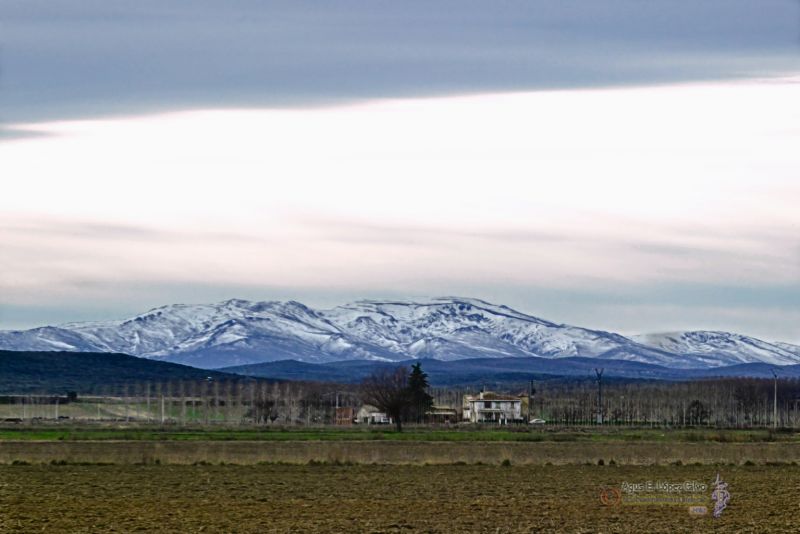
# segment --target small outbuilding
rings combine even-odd
[[[352,407],[337,407],[335,414],[335,425],[340,426],[351,426],[356,418],[355,409]]]
[[[456,409],[448,406],[433,405],[429,411],[425,412],[426,421],[433,424],[446,424],[458,422],[458,414]]]

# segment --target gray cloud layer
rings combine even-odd
[[[443,0],[303,2],[141,0],[133,3],[103,0],[6,0],[0,13],[0,122],[20,122],[201,107],[312,105],[365,98],[608,85],[767,75],[798,69],[798,2],[785,0],[703,0],[502,1]]]

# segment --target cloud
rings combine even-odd
[[[40,218],[25,220],[16,219],[4,220],[0,217],[0,234],[8,237],[12,235],[23,238],[50,237],[50,238],[67,237],[80,238],[92,240],[145,239],[151,240],[163,238],[170,234],[159,230],[142,226],[96,222],[85,222],[70,220],[48,220]]]
[[[797,70],[797,3],[780,0],[707,0],[703,2],[616,0],[586,2],[534,0],[493,3],[460,0],[424,1],[342,1],[331,3],[244,0],[222,3],[206,0],[194,0],[190,9],[177,0],[140,0],[133,4],[102,0],[68,0],[54,3],[44,0],[8,0],[3,2],[0,68],[0,87],[4,104],[2,121],[24,122],[103,117],[202,108],[261,107],[308,107],[391,97],[421,97],[544,89],[630,85],[771,75]]]
[[[15,129],[3,127],[0,123],[0,142],[3,142],[5,140],[22,139],[27,138],[48,135],[44,133],[32,131],[23,129]]]
[[[0,197],[0,304],[20,308],[73,300],[76,307],[114,307],[113,302],[191,294],[217,296],[226,287],[235,295],[261,294],[412,295],[466,294],[520,305],[517,294],[542,295],[546,290],[560,292],[577,319],[589,308],[606,322],[608,308],[580,305],[580,295],[599,295],[610,305],[614,291],[653,299],[633,304],[656,308],[671,297],[652,288],[726,287],[733,293],[764,290],[765,302],[735,305],[749,310],[785,308],[779,293],[768,288],[800,286],[797,150],[796,79],[786,80],[524,93],[382,101],[331,108],[206,110],[111,119],[42,123],[35,129],[54,135],[0,143],[6,193]],[[562,321],[575,322],[553,296],[548,299]],[[684,293],[681,302],[698,310],[705,306]],[[537,311],[534,300],[527,300],[520,308]]]

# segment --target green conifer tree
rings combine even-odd
[[[407,388],[409,400],[409,407],[410,415],[409,419],[418,423],[423,421],[425,413],[430,410],[433,404],[433,397],[427,393],[428,385],[428,376],[421,368],[421,363],[417,363],[411,366],[413,367],[409,376]]]

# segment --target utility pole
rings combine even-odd
[[[602,395],[602,376],[604,371],[604,367],[599,369],[595,368],[596,378],[598,385],[598,411],[597,422],[602,425],[603,423]]]
[[[528,400],[528,414],[527,412],[528,423],[530,423],[532,415],[533,398],[535,391],[533,387],[533,380],[530,380]]]
[[[777,430],[777,372],[772,368],[772,373],[774,377],[774,394],[773,415],[773,428]]]

